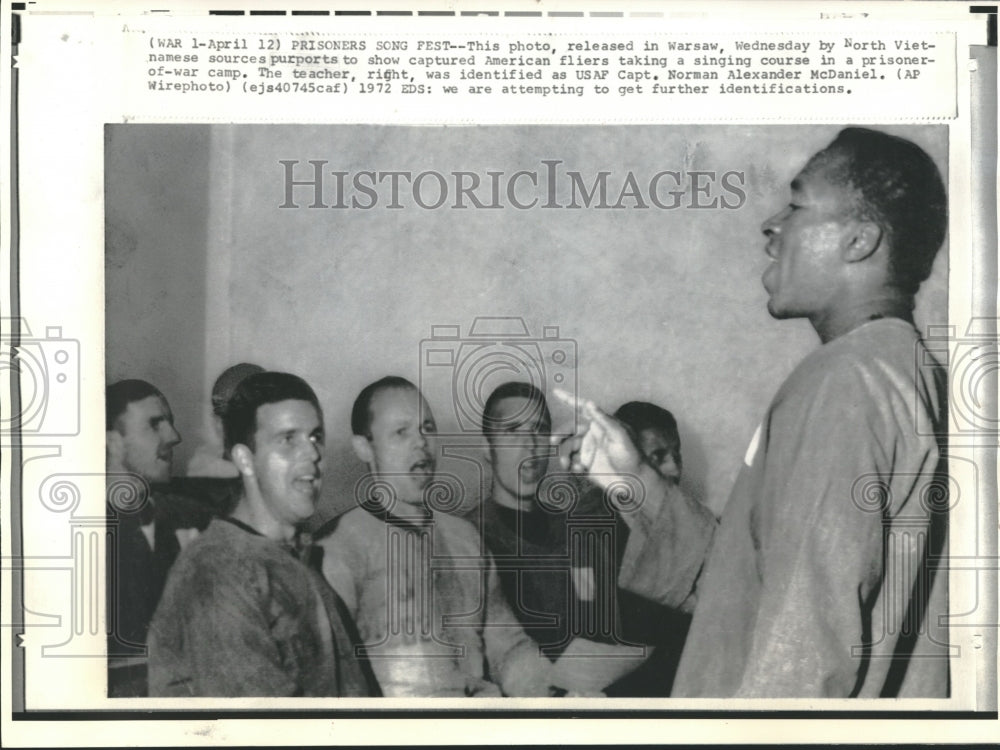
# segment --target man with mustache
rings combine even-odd
[[[143,380],[127,379],[109,385],[106,390],[106,463],[109,497],[108,519],[113,541],[108,546],[107,572],[109,617],[109,697],[146,695],[144,664],[127,662],[126,657],[142,657],[149,624],[162,593],[167,574],[181,547],[194,530],[180,530],[167,516],[169,496],[163,493],[164,485],[170,480],[173,449],[182,440],[174,426],[173,415],[167,400],[155,386]]]
[[[357,397],[352,412],[353,449],[370,471],[355,496],[360,504],[315,534],[324,551],[322,572],[339,593],[356,621],[368,656],[385,695],[394,697],[534,695],[549,695],[549,663],[537,654],[537,647],[518,625],[501,592],[494,567],[471,523],[429,507],[435,488],[436,451],[432,440],[437,428],[432,413],[417,388],[410,381],[391,375],[367,386]]]
[[[324,457],[323,413],[313,389],[301,378],[287,373],[261,372],[240,381],[224,414],[225,447],[240,474],[242,492],[230,516],[215,520],[177,559],[150,629],[150,695],[162,696],[366,696],[378,693],[377,684],[356,657],[353,626],[336,596],[319,573],[300,560],[309,550],[295,548],[297,528],[313,515],[320,490]]]
[[[608,486],[619,476],[639,477],[646,492],[638,512],[627,515],[633,530],[621,578],[634,591],[695,612],[671,695],[695,697],[943,697],[949,694],[947,631],[947,570],[936,570],[946,553],[946,516],[940,493],[947,485],[945,461],[946,397],[944,373],[925,349],[913,324],[914,295],[928,275],[947,228],[947,199],[940,173],[931,158],[911,141],[867,129],[847,128],[811,159],[792,181],[790,204],[762,224],[770,263],[762,276],[770,314],[777,319],[807,318],[823,344],[800,363],[779,389],[752,441],[718,528],[711,517],[644,464],[624,425],[588,402],[581,406],[590,424],[584,436],[567,441],[563,460]]]

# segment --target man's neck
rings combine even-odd
[[[824,315],[809,320],[824,344],[825,344],[873,320],[884,318],[897,318],[913,324],[913,298],[899,293],[887,292],[883,294],[855,300],[841,305]]]
[[[386,510],[389,514],[402,518],[411,518],[428,516],[432,512],[423,499],[398,498],[396,503]]]
[[[536,506],[533,498],[525,498],[519,497],[510,492],[494,480],[491,490],[491,495],[492,499],[497,505],[522,512],[529,512],[535,509]]]
[[[284,543],[291,542],[295,535],[295,526],[280,522],[270,514],[260,509],[243,495],[230,516],[235,519],[252,528],[263,536],[274,541]]]
[[[126,467],[123,463],[115,461],[111,459],[106,459],[106,474],[109,482],[113,482],[130,481],[136,485],[144,488],[150,486],[152,482],[136,472]],[[159,484],[165,484],[167,481],[160,481]]]

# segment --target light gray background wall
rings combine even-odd
[[[109,383],[127,377],[146,379],[160,387],[168,397],[183,439],[178,455],[184,460],[194,446],[197,429],[201,423],[204,399],[202,389],[207,364],[203,342],[206,325],[206,269],[209,246],[208,232],[211,146],[211,128],[200,126],[166,127],[150,126],[122,127],[106,127],[105,212],[106,379]],[[175,466],[183,466],[187,460],[175,461]]]
[[[674,411],[681,425],[687,489],[720,512],[753,432],[780,381],[818,341],[805,321],[772,321],[759,278],[767,263],[760,223],[788,201],[788,183],[810,155],[834,138],[836,126],[449,127],[109,125],[107,145],[107,377],[145,376],[165,390],[186,440],[176,452],[176,467],[183,467],[207,423],[209,389],[219,371],[238,360],[301,374],[315,386],[327,413],[328,461],[321,513],[327,516],[348,505],[362,468],[349,449],[349,406],[362,386],[389,372],[420,379],[421,343],[436,325],[459,325],[464,335],[476,316],[520,316],[537,338],[545,326],[558,326],[560,339],[575,341],[579,392],[611,410],[629,399],[650,399]],[[282,159],[326,159],[326,170],[437,171],[540,170],[542,159],[562,159],[562,170],[612,171],[609,184],[620,185],[629,169],[647,178],[659,170],[743,171],[747,201],[740,209],[431,210],[278,209],[284,198]],[[947,258],[944,250],[918,302],[918,324],[946,322]],[[947,172],[947,129],[942,126],[883,128],[921,143]],[[456,429],[448,376],[442,372],[426,389],[444,431]],[[445,459],[439,466],[471,483],[464,507],[476,502],[476,470],[469,462]],[[558,423],[567,410],[554,406]]]

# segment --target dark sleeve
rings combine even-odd
[[[496,569],[491,558],[487,555],[486,586],[487,606],[483,634],[485,651],[492,679],[500,684],[505,695],[521,697],[548,697],[552,662],[539,652],[538,646],[523,630],[509,606],[501,590]]]
[[[210,696],[294,696],[299,689],[295,675],[283,666],[282,657],[270,628],[270,593],[266,566],[258,562],[244,559],[212,560],[211,564],[198,566],[176,583],[181,595],[163,599],[161,607],[174,609],[161,613],[178,628],[184,651],[193,673],[190,689],[193,695]],[[160,613],[152,628],[158,628]]]

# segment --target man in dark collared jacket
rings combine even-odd
[[[215,520],[177,559],[150,629],[150,694],[156,696],[369,696],[380,692],[370,671],[356,659],[353,624],[336,595],[316,570],[300,561],[295,545],[297,527],[313,514],[321,485],[324,439],[322,411],[311,386],[292,374],[264,372],[249,377],[238,386],[224,417],[226,447],[240,473],[243,491],[230,517]]]

